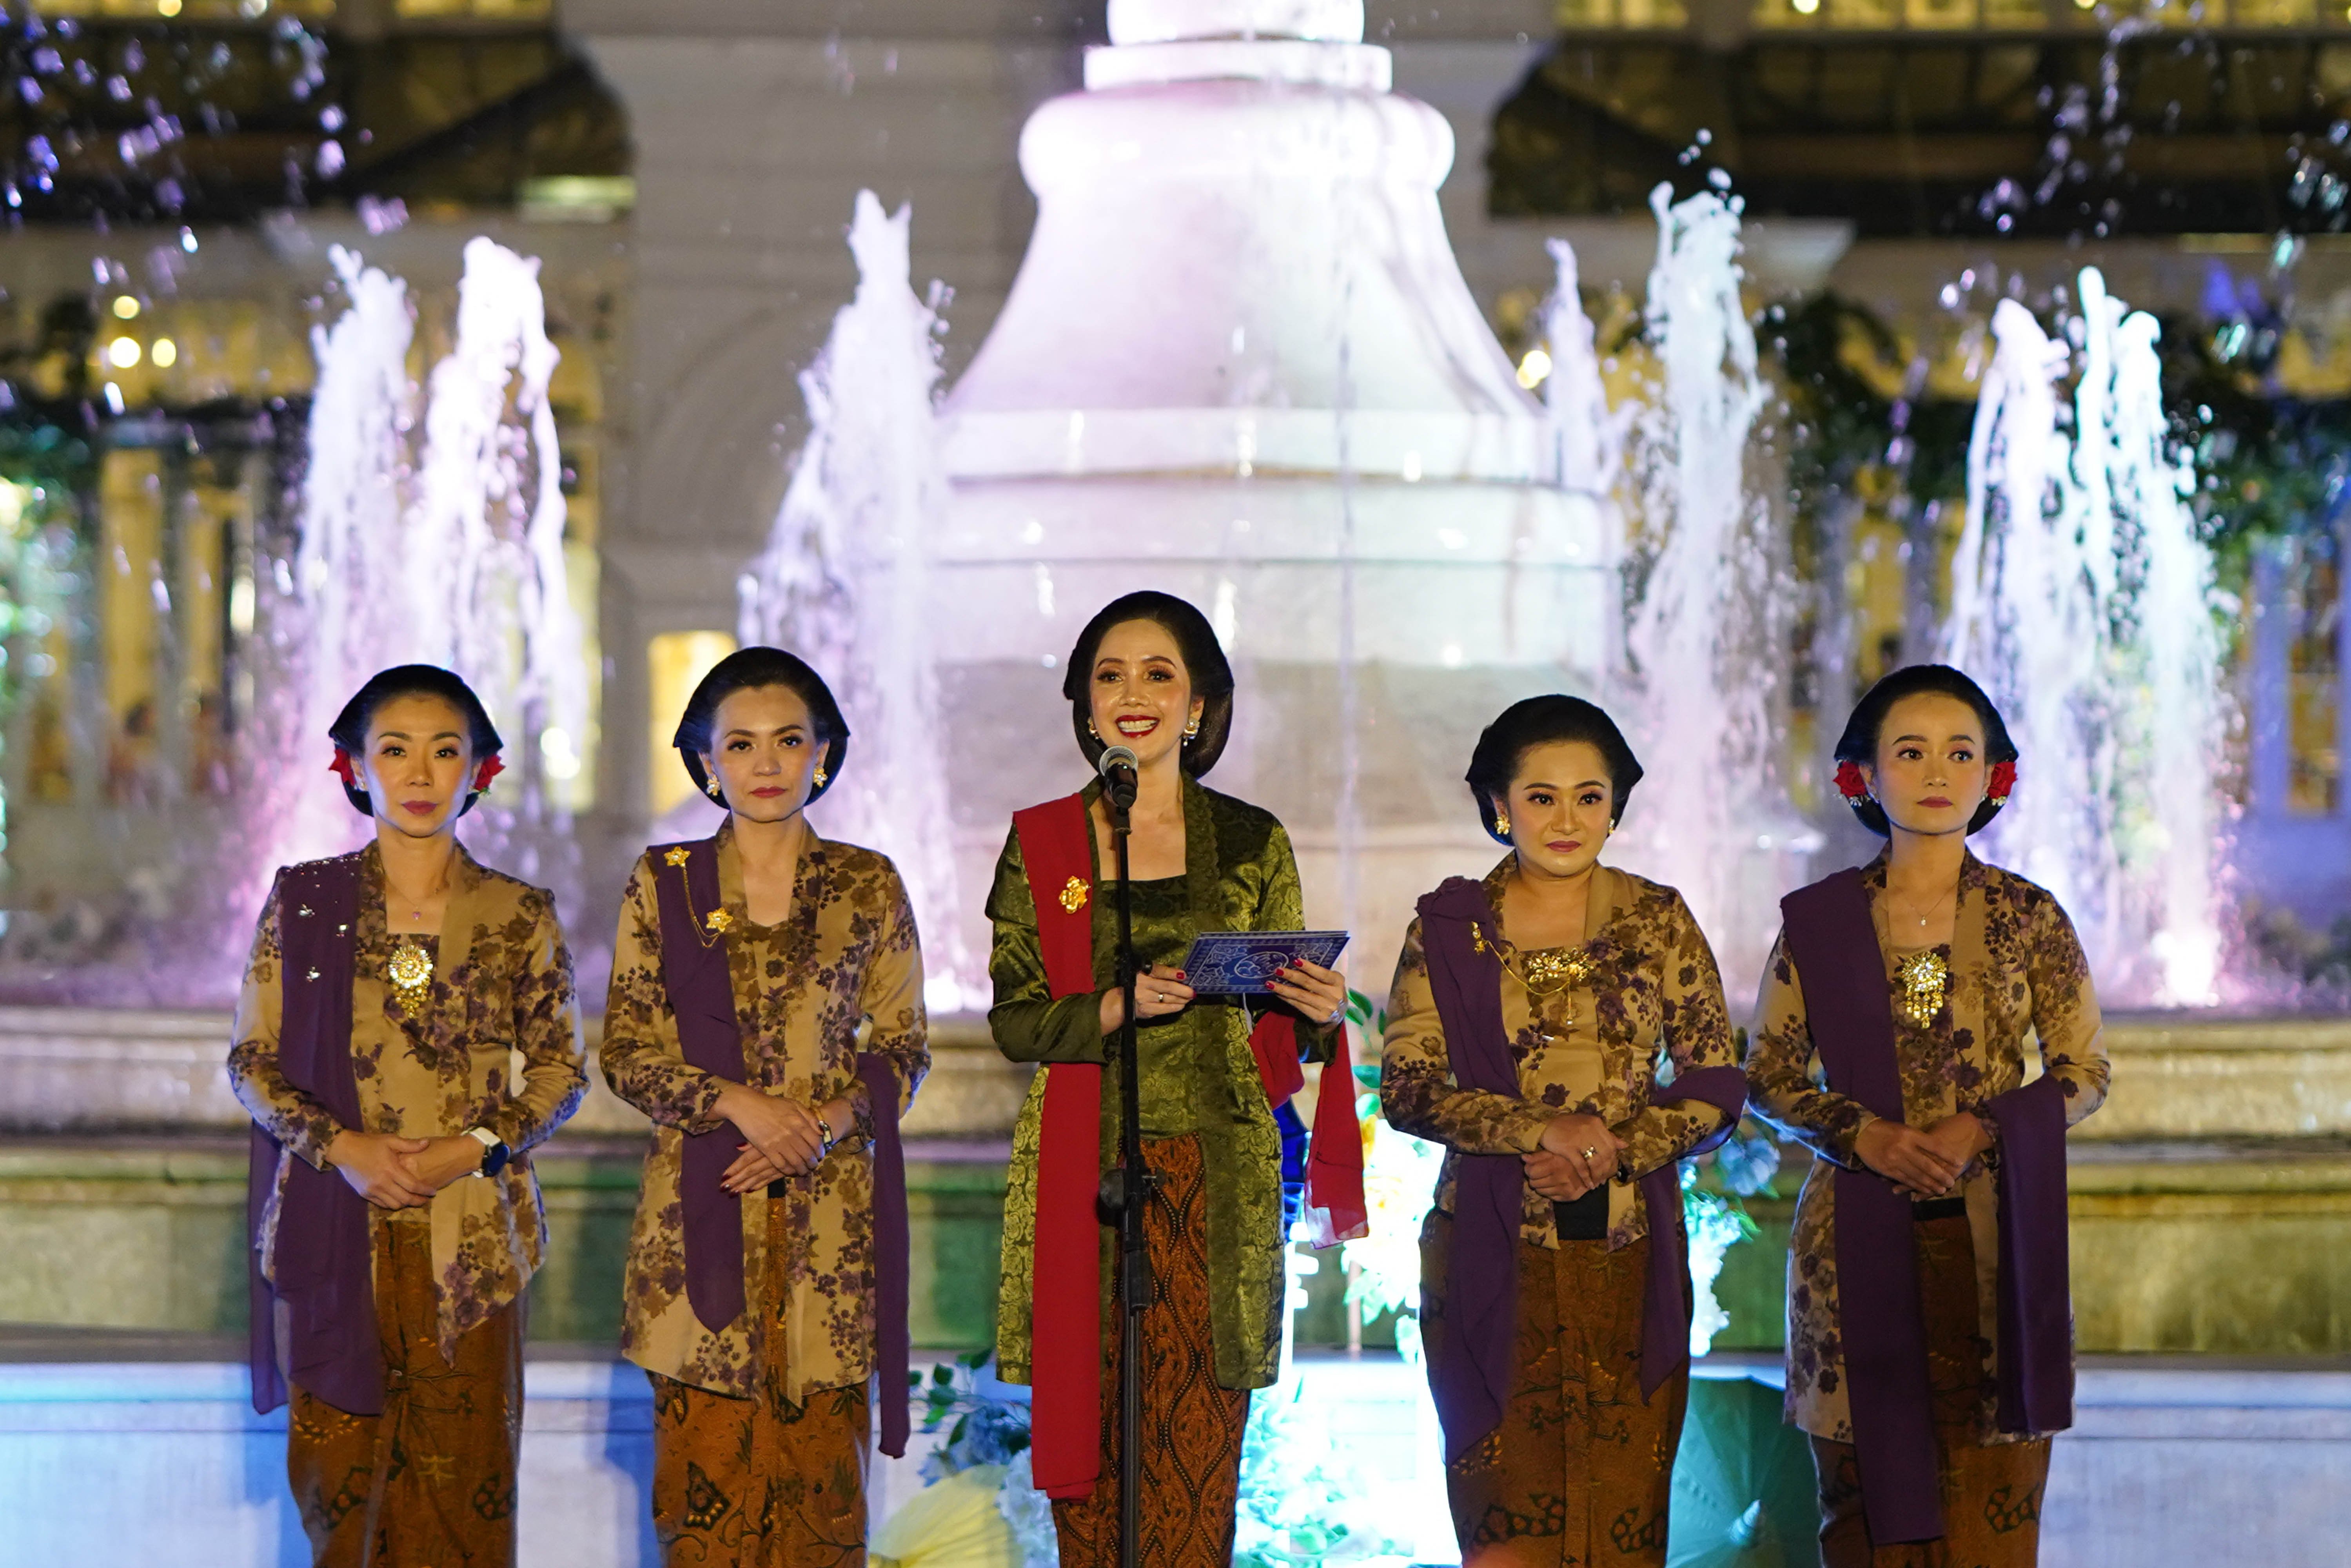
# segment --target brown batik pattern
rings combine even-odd
[[[1956,1217],[1915,1224],[1945,1536],[1938,1541],[1871,1546],[1864,1509],[1855,1447],[1819,1437],[1812,1439],[1819,1485],[1823,1568],[2030,1568],[2037,1560],[2038,1531],[2051,1451],[2049,1439],[1985,1444],[1977,1439],[1979,1407],[1994,1394],[1986,1367],[1991,1348],[1977,1330],[1974,1247],[1968,1220]]]
[[[294,1385],[289,1395],[287,1465],[291,1489],[319,1568],[441,1568],[515,1563],[517,1446],[521,1417],[525,1305],[517,1300],[460,1335],[452,1359],[441,1354],[428,1228],[374,1223],[376,1306],[386,1381],[384,1408],[379,1416],[350,1416]]]
[[[1519,1312],[1511,1385],[1502,1421],[1482,1442],[1447,1467],[1447,1500],[1467,1568],[1662,1568],[1666,1559],[1672,1472],[1687,1403],[1687,1370],[1685,1364],[1646,1402],[1641,1392],[1640,1354],[1650,1241],[1645,1239],[1612,1251],[1604,1241],[1562,1241],[1552,1249],[1522,1241],[1519,1249]],[[1445,1331],[1443,1297],[1453,1224],[1448,1216],[1432,1211],[1423,1235],[1424,1324],[1432,1365]]]
[[[1137,1561],[1150,1568],[1224,1568],[1232,1558],[1240,1459],[1249,1395],[1217,1384],[1211,1337],[1205,1155],[1197,1135],[1150,1141],[1146,1147],[1150,1164],[1162,1180],[1146,1208],[1146,1243],[1158,1297],[1144,1315],[1143,1455]],[[1104,1312],[1102,1442],[1102,1469],[1091,1495],[1053,1503],[1061,1568],[1111,1568],[1119,1560],[1120,1461],[1118,1382],[1121,1340],[1119,1313]]]
[[[757,1391],[748,1397],[714,1392],[650,1372],[653,1390],[655,1460],[652,1511],[665,1564],[711,1568],[863,1568],[867,1523],[865,1488],[872,1427],[865,1385],[806,1391],[803,1403],[794,1403],[778,1327],[789,1302],[790,1205],[768,1199],[763,1278],[747,1315],[758,1325],[754,1351],[760,1370]]]

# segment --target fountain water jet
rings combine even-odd
[[[1819,842],[1787,806],[1776,776],[1772,699],[1779,682],[1771,605],[1779,584],[1767,540],[1768,518],[1748,492],[1744,460],[1754,423],[1765,403],[1755,337],[1740,293],[1740,201],[1703,192],[1673,204],[1670,185],[1658,185],[1650,201],[1659,225],[1658,257],[1647,281],[1646,328],[1663,369],[1657,399],[1637,417],[1641,521],[1655,553],[1625,635],[1625,711],[1648,769],[1626,822],[1626,863],[1680,890],[1710,938],[1732,998],[1751,997],[1778,924],[1777,899],[1802,880],[1803,859]]]
[[[937,743],[940,716],[933,646],[928,530],[949,503],[934,411],[943,321],[911,288],[910,208],[887,215],[872,191],[859,193],[848,239],[861,275],[854,299],[839,312],[823,351],[799,379],[811,423],[766,551],[740,580],[740,640],[787,646],[816,664],[834,687],[854,736],[855,761],[817,810],[828,834],[890,853],[905,882],[926,951],[928,1005],[943,1012],[987,1002],[965,956],[956,865],[945,841],[949,792]]]
[[[576,755],[590,733],[585,634],[571,601],[563,549],[565,517],[557,430],[547,390],[559,355],[547,337],[537,263],[479,236],[466,244],[453,350],[431,372],[423,403],[406,369],[414,327],[405,285],[338,247],[331,259],[351,301],[340,319],[313,332],[319,377],[309,425],[300,534],[290,580],[298,629],[288,662],[299,685],[260,773],[278,783],[250,817],[277,841],[253,862],[260,867],[339,851],[353,840],[358,821],[314,778],[326,728],[349,695],[378,668],[412,661],[453,667],[475,685],[503,730],[517,769],[509,789],[485,800],[478,840],[511,840],[514,872],[543,878],[558,867],[541,862],[558,842],[533,830],[551,812],[545,762]]]
[[[1981,389],[1970,451],[1968,517],[1956,555],[1944,655],[1976,674],[2001,705],[2023,758],[2019,791],[1987,835],[1987,852],[2053,890],[2080,926],[2091,959],[2109,994],[2170,1006],[2213,1002],[2221,935],[2216,907],[2224,810],[2217,771],[2223,723],[2211,562],[2185,501],[2196,486],[2192,466],[2174,454],[2161,404],[2157,321],[2111,296],[2095,267],[2079,275],[2080,311],[2053,340],[2020,301],[2003,299],[1993,315],[1994,354]],[[2061,409],[2059,382],[2074,366],[2069,340],[2080,349],[2071,411]]]

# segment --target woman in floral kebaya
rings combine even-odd
[[[513,1563],[526,1286],[543,1257],[547,1234],[528,1153],[571,1115],[586,1086],[571,965],[549,893],[479,865],[457,842],[455,827],[499,770],[497,733],[473,691],[446,669],[412,664],[381,672],[350,700],[329,730],[346,799],[374,821],[374,841],[357,852],[283,869],[264,910],[239,1003],[228,1071],[253,1121],[253,1377],[256,1409],[289,1402],[288,1477],[319,1565]]]
[[[1996,707],[1970,677],[1946,666],[1922,664],[1887,674],[1858,704],[1837,747],[1839,788],[1862,824],[1889,841],[1886,853],[1788,896],[1782,935],[1766,969],[1747,1069],[1755,1112],[1818,1156],[1798,1202],[1790,1263],[1786,1388],[1789,1416],[1813,1442],[1826,1568],[2027,1568],[2034,1560],[2052,1433],[2070,1425],[2073,1369],[2066,1245],[2064,1133],[2103,1103],[2110,1076],[2088,965],[2068,918],[2049,892],[1970,853],[1966,840],[1992,821],[2015,789],[2018,755]],[[2024,1040],[2034,1037],[2044,1073],[2024,1085]]]
[[[896,1124],[929,1067],[920,949],[905,889],[888,858],[819,837],[804,815],[843,768],[850,732],[822,678],[790,653],[754,646],[721,660],[693,695],[675,736],[684,766],[727,818],[712,838],[647,850],[623,897],[601,1060],[609,1084],[655,1123],[627,1263],[623,1354],[652,1375],[655,1417],[654,1522],[669,1563],[842,1568],[863,1561],[872,1379],[879,1378],[883,1451],[904,1453],[907,1416],[905,1196]]]
[[[1729,1135],[1744,1095],[1720,982],[1708,942],[1677,892],[1599,862],[1642,769],[1609,716],[1583,699],[1551,695],[1514,704],[1480,736],[1466,780],[1487,832],[1510,851],[1482,880],[1453,878],[1421,900],[1396,972],[1385,1036],[1381,1099],[1391,1124],[1448,1148],[1423,1239],[1423,1316],[1433,1392],[1445,1432],[1448,1499],[1465,1563],[1503,1568],[1604,1564],[1663,1568],[1670,1482],[1687,1396],[1690,1302],[1677,1164]]]

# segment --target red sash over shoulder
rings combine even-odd
[[[1102,1067],[1085,1063],[1049,1063],[1041,1104],[1032,1280],[1032,1469],[1035,1486],[1055,1498],[1086,1497],[1099,1477],[1102,1404],[1100,1227],[1095,1202],[1101,1177]],[[1094,992],[1092,823],[1082,792],[1015,813],[1014,824],[1031,892],[1047,983],[1055,998]],[[1353,1071],[1342,1033],[1342,1049],[1323,1074],[1343,1092],[1319,1096],[1308,1168],[1307,1215],[1321,1247],[1367,1233],[1361,1135],[1355,1117]],[[1303,1087],[1294,1016],[1276,1009],[1258,1019],[1249,1041],[1270,1103],[1280,1106]]]
[[[1099,1189],[1102,1068],[1096,1063],[1047,1064],[1040,1118],[1032,1281],[1032,1470],[1034,1485],[1054,1498],[1086,1497],[1099,1476],[1102,1354]],[[1094,991],[1092,826],[1082,795],[1075,795],[1016,812],[1014,823],[1035,904],[1040,951],[1050,988],[1056,998]]]

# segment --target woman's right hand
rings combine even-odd
[[[427,1150],[427,1140],[346,1130],[338,1134],[324,1151],[326,1161],[370,1204],[387,1210],[403,1209],[431,1201],[434,1186],[411,1165],[411,1157]]]
[[[1544,1126],[1538,1150],[1560,1158],[1582,1185],[1575,1197],[1611,1179],[1620,1165],[1624,1144],[1599,1117],[1591,1114],[1573,1113],[1555,1116]]]
[[[1880,1118],[1866,1124],[1855,1138],[1855,1155],[1866,1166],[1892,1181],[1907,1194],[1932,1199],[1949,1195],[1965,1168],[1923,1132],[1896,1121]]]
[[[1173,967],[1154,965],[1136,977],[1137,1016],[1140,1020],[1148,1021],[1179,1013],[1195,998],[1195,991],[1184,982],[1184,972]],[[1099,1009],[1103,1037],[1115,1033],[1124,1021],[1123,991],[1115,988],[1104,994]]]
[[[775,1169],[788,1176],[804,1175],[816,1167],[823,1152],[822,1131],[813,1111],[796,1101],[768,1094],[741,1083],[728,1083],[722,1092],[716,1111],[739,1131],[748,1145],[761,1154]]]

